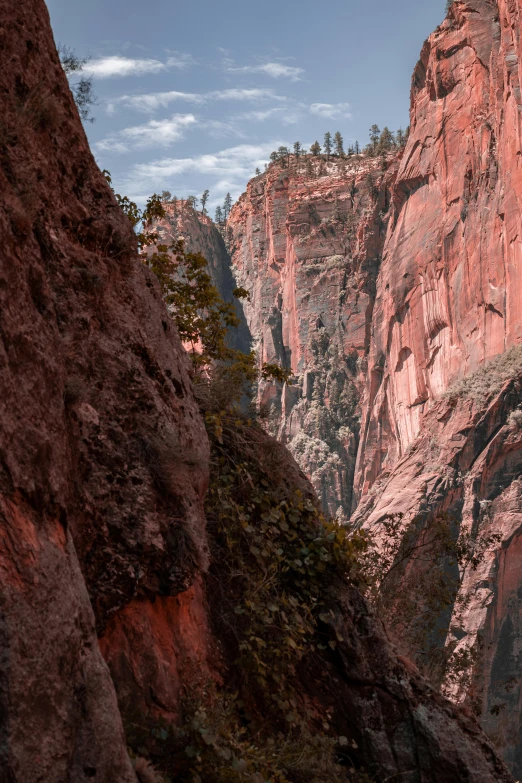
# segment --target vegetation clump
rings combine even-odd
[[[457,400],[461,398],[470,399],[480,404],[499,392],[507,381],[517,377],[522,371],[522,344],[513,347],[504,353],[497,356],[470,375],[455,383],[445,392],[444,397],[451,400]]]

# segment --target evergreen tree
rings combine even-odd
[[[401,149],[405,146],[405,134],[401,127],[396,133],[396,143],[398,148]]]
[[[308,177],[313,177],[314,173],[314,169],[310,158],[307,160],[306,169],[306,173]]]
[[[393,133],[385,126],[380,136],[379,141],[378,147],[381,152],[387,152],[394,148],[395,144],[395,139]]]
[[[223,221],[223,212],[221,207],[217,205],[215,212],[215,223],[219,225],[222,225]]]
[[[360,153],[360,148],[359,143],[356,139],[355,143],[354,152],[355,150],[355,155],[357,155],[357,157]]]
[[[289,149],[285,146],[280,146],[277,152],[282,169],[288,166],[290,153]]]
[[[257,176],[258,176],[262,173],[261,172],[259,168],[260,167],[256,167],[255,174]]]
[[[270,160],[272,163],[276,163],[278,160],[278,153],[275,151],[273,151],[270,155]]]
[[[160,200],[163,202],[167,202],[171,201],[172,197],[171,191],[165,190],[161,193]]]
[[[297,160],[302,153],[302,147],[301,143],[297,141],[297,142],[294,143],[294,148],[293,146],[295,158],[296,156]]]
[[[379,142],[381,132],[377,124],[371,126],[369,133],[371,148],[374,154]]]
[[[327,156],[328,161],[329,160],[332,150],[332,141],[331,132],[326,132],[324,138],[324,149]]]
[[[209,196],[209,189],[205,190],[201,198],[202,213],[206,215],[206,204],[208,200]]]
[[[186,201],[189,205],[191,208],[196,209],[199,200],[193,195],[189,195],[186,200]]]
[[[310,151],[313,156],[318,156],[321,152],[321,147],[318,141],[316,141],[310,146]]]
[[[227,193],[225,199],[224,198],[223,211],[223,216],[224,222],[226,222],[230,213],[232,206],[232,199],[230,193]]]
[[[342,134],[337,130],[334,137],[335,151],[339,158],[344,158],[344,148],[343,143],[344,145]]]

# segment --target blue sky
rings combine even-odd
[[[388,125],[393,130],[407,125],[411,74],[424,40],[444,17],[445,0],[373,0],[331,0],[327,5],[298,0],[191,0],[154,0],[148,3],[135,0],[47,0],[56,41],[74,49],[79,56],[88,56],[99,102],[94,111],[96,122],[86,128],[97,163],[111,172],[116,190],[142,203],[149,194],[167,189],[179,197],[210,191],[210,208],[221,202],[228,190],[236,200],[259,164],[261,169],[272,150],[283,144],[322,142],[325,131],[341,131],[345,140],[366,143],[370,124]]]

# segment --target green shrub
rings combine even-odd
[[[522,345],[518,345],[501,354],[490,361],[473,373],[452,385],[444,394],[444,398],[455,400],[462,398],[472,399],[481,405],[489,398],[499,392],[507,381],[516,377],[522,372]]]

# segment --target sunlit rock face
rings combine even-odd
[[[359,504],[353,520],[376,532],[386,514],[404,514],[404,524],[419,516],[427,521],[448,511],[462,533],[491,541],[478,568],[466,568],[445,639],[457,652],[472,651],[472,673],[444,686],[448,696],[474,706],[518,778],[522,775],[521,677],[522,610],[521,545],[522,518],[521,363],[516,347],[522,339],[522,223],[520,47],[520,2],[455,1],[445,22],[427,40],[413,78],[410,137],[396,179],[375,304],[354,492]],[[461,378],[472,375],[467,388],[455,386]],[[500,354],[504,360],[487,365]]]
[[[326,511],[342,519],[350,516],[354,469],[359,433],[359,399],[370,335],[376,287],[389,205],[389,184],[393,178],[394,167],[391,155],[387,160],[369,158],[338,160],[325,164],[315,160],[292,159],[284,169],[277,163],[249,183],[247,191],[233,208],[228,224],[233,272],[237,282],[250,292],[250,300],[243,305],[260,364],[276,362],[292,371],[295,384],[277,388],[273,384],[260,386],[259,399],[269,430],[290,448],[302,468],[310,477]]]
[[[522,339],[522,284],[520,124],[521,98],[519,84],[519,3],[472,0],[454,3],[447,20],[427,39],[413,77],[411,100],[411,132],[393,191],[391,213],[375,303],[364,418],[356,485],[358,498],[370,488],[382,470],[394,465],[418,435],[423,415],[430,405],[453,381],[464,376]]]

